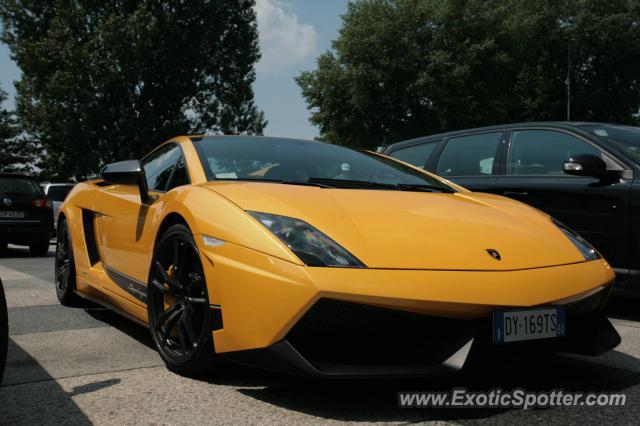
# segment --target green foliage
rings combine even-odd
[[[29,140],[18,135],[18,129],[15,116],[12,112],[2,107],[2,103],[7,99],[5,92],[0,89],[0,171],[7,172],[23,172],[30,173],[34,171],[33,165],[36,155],[40,151],[33,148]]]
[[[509,122],[536,120],[564,120],[566,116],[566,85],[568,60],[570,56],[572,119],[629,123],[640,106],[640,2],[624,0],[358,0],[350,3],[338,39],[333,42],[333,48],[318,57],[316,70],[302,73],[296,80],[311,111],[311,122],[320,128],[321,140],[370,149],[383,144],[442,131]]]
[[[0,0],[0,18],[3,24],[2,40],[9,45],[13,57],[22,71],[22,77],[17,84],[17,112],[22,131],[35,142],[41,144],[47,154],[43,159],[44,172],[53,178],[84,177],[98,171],[104,163],[129,158],[139,158],[156,144],[179,134],[211,132],[218,133],[260,134],[266,124],[263,113],[257,109],[253,101],[252,83],[255,79],[254,64],[259,58],[256,23],[252,0],[163,1],[145,0],[123,0],[100,2],[84,0]]]
[[[6,171],[16,163],[18,162],[16,157],[15,150],[12,145],[12,140],[16,134],[15,121],[11,112],[3,108],[2,104],[6,99],[6,93],[0,89],[0,152],[2,153],[0,156],[0,171]]]

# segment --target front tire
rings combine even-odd
[[[201,258],[193,237],[188,228],[183,225],[174,225],[163,234],[159,242],[151,265],[148,286],[148,297],[147,304],[149,324],[155,347],[169,369],[179,374],[187,376],[198,376],[213,372],[218,364],[213,345],[209,301]]]
[[[56,293],[59,301],[62,305],[70,307],[89,307],[91,306],[75,293],[76,283],[76,274],[72,242],[66,219],[59,224],[57,232],[57,239],[55,257],[55,279]]]

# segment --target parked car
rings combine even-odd
[[[5,367],[6,361],[7,352],[8,344],[8,318],[6,300],[3,287],[2,281],[0,278],[0,384],[1,384]]]
[[[64,201],[66,197],[76,184],[70,183],[41,183],[41,186],[48,200],[52,201],[52,208],[54,224],[54,228],[57,227],[57,217],[59,208]]]
[[[474,193],[385,156],[313,141],[245,136],[178,137],[158,147],[140,161],[132,160],[106,165],[100,179],[78,184],[61,207],[55,261],[56,293],[62,305],[81,306],[84,298],[104,305],[148,326],[156,349],[170,369],[191,376],[216,367],[218,358],[291,373],[328,376],[440,375],[460,370],[474,348],[525,348],[529,352],[569,352],[595,355],[615,347],[621,339],[602,311],[615,276],[607,262],[577,234],[534,208],[507,198]]]
[[[539,122],[495,126],[444,133],[396,143],[386,148],[385,154],[438,174],[471,190],[505,195],[539,208],[576,231],[593,245],[616,269],[618,284],[615,289],[624,292],[640,285],[640,220],[638,214],[640,203],[640,127],[594,123]]]
[[[53,234],[53,226],[52,203],[48,200],[35,179],[26,175],[9,173],[0,173],[0,252],[5,252],[8,243],[29,246],[32,255],[43,255],[47,253],[50,239]]]

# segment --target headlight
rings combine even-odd
[[[342,267],[365,268],[365,265],[341,246],[326,235],[306,222],[294,218],[252,211],[247,212],[260,222],[282,241],[308,266],[319,266]]]
[[[596,260],[601,258],[600,254],[585,240],[574,231],[562,223],[552,217],[551,219],[553,222],[577,248],[586,260]]]

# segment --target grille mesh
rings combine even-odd
[[[612,288],[610,286],[585,298],[575,302],[565,305],[566,314],[570,317],[581,317],[589,314],[593,312],[602,310],[608,298]]]

